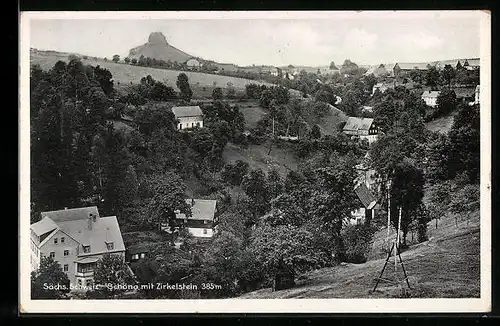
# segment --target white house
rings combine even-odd
[[[49,256],[59,263],[63,271],[68,277],[74,290],[84,290],[93,284],[94,270],[97,261],[105,254],[113,254],[125,259],[125,248],[119,225],[116,216],[100,217],[96,206],[45,212],[41,213],[41,220],[31,225],[31,270],[38,270],[41,256]]]
[[[186,61],[186,63],[187,67],[193,70],[196,70],[200,68],[201,64],[201,62],[195,58],[190,58],[190,59]]]
[[[362,139],[366,139],[370,145],[377,140],[379,135],[379,129],[374,122],[373,118],[349,117],[346,123],[343,128],[343,132],[348,135],[360,137],[358,138]]]
[[[422,94],[421,98],[425,101],[426,105],[430,106],[431,107],[436,107],[437,105],[437,99],[440,93],[439,91],[426,91]]]
[[[479,104],[480,102],[480,85],[477,85],[475,89],[475,100],[474,102],[475,104]]]
[[[191,207],[191,217],[187,217],[184,213],[176,212],[176,220],[177,224],[184,224],[190,234],[195,237],[202,238],[209,238],[213,237],[214,233],[216,219],[217,205],[216,200],[192,199],[186,199],[186,203]],[[168,232],[169,226],[162,223],[161,229]]]
[[[171,109],[173,113],[178,122],[177,127],[178,130],[188,130],[196,127],[199,128],[203,128],[203,112],[199,106],[178,106]]]

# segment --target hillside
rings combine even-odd
[[[452,127],[454,118],[458,111],[454,111],[449,114],[445,116],[436,119],[428,122],[425,125],[428,130],[435,132],[443,133],[447,133],[451,128]]]
[[[480,297],[480,245],[479,212],[475,212],[468,223],[464,220],[460,221],[457,227],[453,216],[449,215],[441,219],[437,230],[433,221],[429,222],[428,229],[429,240],[412,246],[406,251],[401,254],[409,279],[409,283],[412,288],[409,292],[411,297],[428,298],[447,298]],[[376,292],[370,293],[385,261],[385,255],[379,251],[386,236],[386,231],[382,230],[376,234],[374,245],[374,255],[379,257],[362,264],[344,264],[336,267],[319,269],[299,276],[296,287],[286,290],[272,292],[270,288],[263,289],[248,293],[238,297],[244,299],[285,298],[383,298],[399,296],[400,292],[397,286],[380,282]],[[384,273],[385,278],[394,279],[394,267],[392,259],[392,265],[388,265]],[[398,275],[402,280],[402,270],[398,267]]]
[[[116,87],[122,87],[128,85],[139,83],[141,78],[150,75],[154,79],[163,82],[177,90],[176,81],[179,74],[184,73],[188,76],[190,85],[193,90],[194,96],[198,98],[209,98],[214,87],[226,88],[228,83],[231,83],[236,90],[240,92],[244,91],[247,84],[253,83],[263,85],[271,86],[272,84],[265,82],[256,81],[237,77],[230,77],[213,74],[208,74],[197,72],[161,69],[131,65],[123,63],[115,63],[109,60],[105,61],[100,58],[89,57],[86,59],[82,59],[83,64],[97,66],[107,69],[112,73]],[[36,51],[31,53],[30,58],[30,64],[39,64],[43,70],[51,69],[58,60],[68,62],[68,57],[71,53],[66,53],[50,51]]]
[[[181,63],[185,62],[195,56],[193,56],[174,47],[168,43],[164,35],[160,32],[152,32],[148,38],[148,42],[144,44],[131,49],[129,53],[129,57],[139,59],[142,54],[145,58],[149,57],[154,59]]]

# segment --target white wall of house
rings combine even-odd
[[[361,208],[351,211],[351,215],[350,222],[352,225],[355,225],[364,223],[365,217],[365,209],[366,208],[362,207]]]
[[[197,237],[208,238],[213,237],[213,229],[211,228],[187,228],[191,235],[195,236],[193,237]]]
[[[378,137],[378,135],[377,134],[374,134],[370,135],[360,135],[360,139],[365,139],[367,140],[369,144],[371,144],[376,141],[377,141]]]
[[[51,253],[54,253],[54,260],[59,263],[64,272],[68,277],[71,284],[75,284],[75,277],[76,267],[74,263],[76,259],[78,254],[77,249],[79,244],[65,233],[60,230],[59,229],[56,233],[46,240],[40,248],[40,253],[46,256],[50,256]]]
[[[196,116],[194,117],[182,117],[178,118],[179,123],[178,121],[177,128],[179,130],[181,130],[193,128],[197,126],[200,128],[203,128],[203,117],[201,116]]]
[[[423,97],[423,99],[428,106],[433,107],[437,106],[437,97]]]

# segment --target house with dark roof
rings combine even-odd
[[[172,111],[177,121],[177,130],[190,130],[194,128],[203,128],[203,121],[204,117],[201,108],[198,106],[175,106],[177,107],[172,107]]]
[[[362,183],[355,188],[355,192],[357,196],[358,203],[358,208],[352,211],[349,222],[355,225],[359,224],[363,224],[367,219],[373,219],[377,202],[375,197],[365,184]]]
[[[361,139],[366,139],[370,145],[377,140],[379,135],[379,130],[378,126],[374,122],[374,118],[348,117],[347,121],[343,128],[343,132],[347,135],[354,137],[358,137]]]
[[[88,207],[58,210],[58,211],[41,212],[41,220],[31,225],[31,264],[32,270],[38,270],[41,256],[50,256],[61,265],[63,272],[67,274],[71,284],[82,289],[86,286],[90,286],[93,282],[93,274],[96,262],[106,254],[118,255],[124,259],[125,248],[119,225],[116,216],[101,217],[96,206]]]
[[[199,238],[212,238],[215,232],[217,208],[217,200],[195,199],[190,198],[185,200],[191,210],[191,216],[186,216],[186,214],[180,212],[176,212],[176,225],[183,225],[192,236]],[[171,227],[166,224],[162,224],[161,227],[162,231],[171,232]]]

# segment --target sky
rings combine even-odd
[[[204,59],[240,65],[262,64],[278,66],[295,65],[324,66],[334,61],[337,65],[348,59],[362,65],[402,62],[421,62],[463,58],[480,57],[480,12],[462,11],[431,11],[427,12],[332,12],[292,14],[261,13],[255,12],[249,15],[225,13],[226,19],[207,12],[198,16],[189,14],[163,16],[156,14],[143,19],[136,15],[87,15],[33,16],[30,20],[30,46],[38,49],[77,53],[110,58],[115,54],[125,57],[131,48],[144,44],[151,32],[162,32],[166,37],[168,43],[190,54]]]

